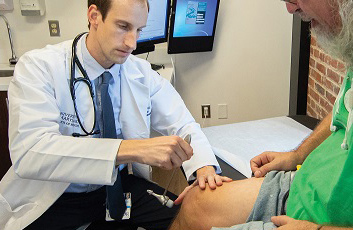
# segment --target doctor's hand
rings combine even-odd
[[[217,188],[217,186],[221,186],[223,185],[223,181],[228,182],[233,181],[230,178],[216,174],[215,170],[213,166],[205,166],[197,170],[197,179],[199,187],[203,190],[206,188],[206,182],[212,190]]]
[[[295,170],[297,165],[302,163],[302,162],[299,156],[295,151],[290,151],[292,152],[264,152],[261,154],[251,159],[250,162],[251,169],[255,176],[256,177],[263,177],[269,172],[273,170],[284,171]]]
[[[233,179],[227,177],[216,174],[215,170],[213,166],[205,166],[197,170],[197,178],[194,182],[194,183],[184,189],[184,190],[178,197],[174,202],[175,206],[181,203],[188,192],[189,191],[193,188],[197,186],[199,186],[203,191],[206,187],[206,182],[212,190],[217,188],[217,186],[222,186],[224,181],[225,182],[231,182],[232,180]]]
[[[159,167],[163,169],[169,170],[180,167],[184,161],[189,160],[193,154],[193,150],[191,146],[181,138],[177,136],[162,136],[160,137],[137,140],[123,140],[120,145],[117,158],[117,162],[120,164],[135,162]]]
[[[316,224],[308,221],[298,220],[296,220],[287,216],[273,216],[272,218],[271,216],[271,221],[277,226],[278,226],[277,230],[315,230],[317,229],[319,225]]]

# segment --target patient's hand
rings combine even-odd
[[[272,170],[285,171],[295,170],[297,165],[302,163],[301,162],[299,156],[293,151],[289,152],[264,152],[261,154],[251,159],[250,163],[251,169],[255,176],[256,177],[262,177]]]
[[[176,205],[180,204],[186,195],[188,191],[192,189],[194,187],[199,186],[203,191],[206,187],[206,182],[212,190],[217,188],[217,186],[222,186],[223,182],[231,182],[232,180],[233,179],[227,177],[216,174],[215,170],[213,166],[206,166],[197,170],[197,178],[194,182],[194,183],[184,189],[184,190],[174,202]]]
[[[318,225],[314,223],[307,221],[300,220],[296,220],[287,216],[273,216],[271,219],[271,220],[275,225],[279,227],[278,230],[313,230],[317,229]]]

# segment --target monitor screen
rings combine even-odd
[[[142,31],[138,40],[137,41],[137,49],[132,53],[137,54],[152,51],[154,50],[154,44],[165,42],[167,41],[168,33],[169,20],[170,10],[170,0],[149,0],[150,9],[149,11],[148,18],[146,26]]]
[[[219,0],[174,0],[172,9],[171,26],[168,48],[168,53],[180,53],[195,52],[212,51],[214,38],[217,19],[219,4]]]

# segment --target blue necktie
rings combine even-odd
[[[110,138],[115,139],[117,138],[115,122],[113,108],[112,104],[111,99],[108,92],[109,81],[111,80],[112,76],[110,72],[106,71],[101,75],[102,79],[102,82],[100,86],[101,98],[101,102],[103,129],[103,138]],[[125,199],[123,194],[123,190],[120,172],[118,172],[117,181],[111,186],[106,186],[107,194],[107,207],[109,211],[110,217],[116,220],[121,220],[122,217],[126,209]]]

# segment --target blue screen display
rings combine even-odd
[[[216,14],[217,6],[217,0],[191,0],[193,1],[185,0],[177,0],[176,4],[176,8],[174,26],[174,30],[173,37],[190,37],[209,36],[213,36],[214,30],[213,32]]]
[[[167,14],[169,5],[169,1],[167,0],[149,0],[150,9],[149,11],[148,18],[146,26],[142,31],[138,40],[137,41],[138,43],[147,41],[151,41],[167,37],[167,27],[168,19],[169,15]]]

